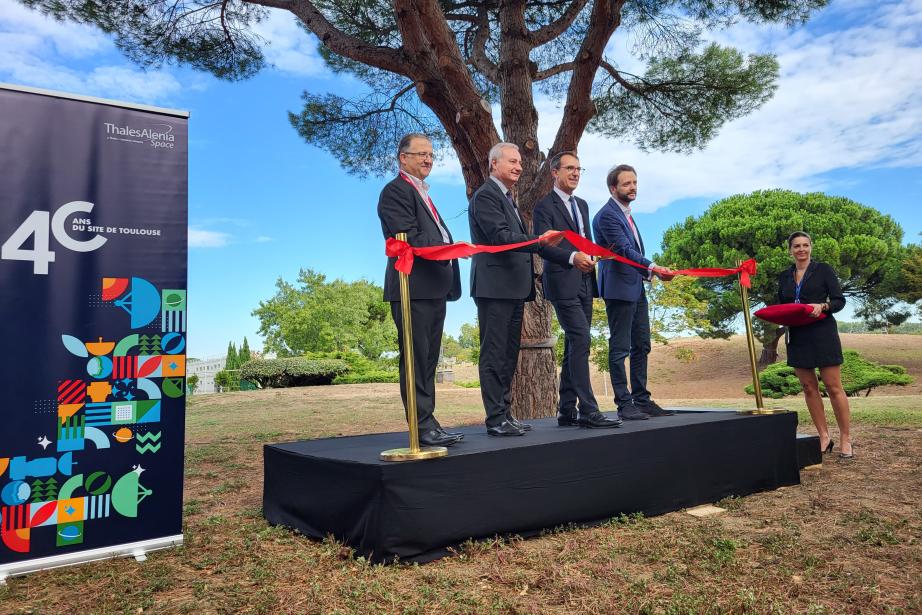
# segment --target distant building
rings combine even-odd
[[[201,393],[213,393],[217,391],[214,378],[217,373],[223,370],[226,364],[226,355],[222,357],[202,360],[190,360],[186,368],[187,372],[187,376],[198,375],[199,379],[199,383],[196,389],[196,394]]]

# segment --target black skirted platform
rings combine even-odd
[[[264,515],[270,523],[292,527],[316,539],[331,534],[374,561],[428,561],[446,554],[445,548],[467,540],[514,533],[526,535],[566,523],[590,523],[628,512],[656,515],[717,500],[799,483],[799,471],[810,448],[796,437],[797,414],[739,415],[733,412],[696,409],[604,430],[557,427],[555,419],[533,420],[534,430],[522,437],[492,438],[480,427],[462,428],[466,439],[451,448],[446,458],[411,462],[382,462],[379,452],[408,445],[406,433],[389,433],[265,445],[264,450]]]

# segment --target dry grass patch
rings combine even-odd
[[[858,459],[851,464],[830,458],[821,470],[805,472],[800,486],[720,502],[729,512],[701,520],[678,512],[654,518],[623,516],[593,528],[559,527],[529,541],[507,536],[459,546],[454,555],[427,565],[373,566],[331,538],[319,543],[282,528],[268,526],[261,516],[262,446],[265,442],[393,430],[404,426],[397,385],[370,384],[201,396],[191,399],[188,412],[184,547],[152,554],[144,564],[126,558],[13,578],[0,589],[0,613],[447,613],[672,613],[917,613],[922,611],[922,425],[922,403],[913,398],[868,398],[855,401],[856,416],[867,413],[855,430]],[[475,424],[482,420],[479,392],[448,385],[439,388],[440,418],[446,425]],[[732,404],[739,400],[694,400],[694,405]]]

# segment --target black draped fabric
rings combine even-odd
[[[264,515],[270,523],[289,526],[319,540],[330,533],[374,561],[428,561],[446,554],[445,548],[469,540],[513,533],[526,535],[566,523],[589,523],[624,513],[660,514],[717,500],[799,483],[795,414],[746,416],[724,411],[683,411],[674,416],[627,423],[621,429],[597,430],[557,427],[555,419],[533,421],[535,430],[520,438],[488,438],[481,427],[463,428],[466,438],[450,449],[449,457],[415,462],[384,462],[379,459],[380,451],[407,446],[406,433],[390,433],[265,445]]]

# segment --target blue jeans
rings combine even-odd
[[[636,302],[608,299],[605,302],[610,334],[609,345],[609,368],[612,385],[615,395],[615,402],[618,408],[629,407],[634,404],[642,405],[650,401],[650,393],[647,388],[647,373],[648,355],[651,348],[650,327],[647,298],[642,294],[640,299]],[[630,356],[630,391],[624,361]]]

